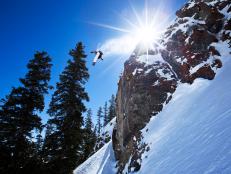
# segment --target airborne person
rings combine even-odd
[[[99,50],[95,50],[97,51],[92,51],[90,52],[95,54],[95,58],[93,60],[93,67],[99,59],[103,60],[102,55],[103,57],[103,52]]]

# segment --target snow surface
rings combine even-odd
[[[189,4],[187,8],[188,9],[192,8],[193,6],[194,8],[195,2],[191,1],[191,2],[187,4]]]
[[[112,148],[112,144],[111,141],[106,144],[92,156],[86,160],[86,161],[77,168],[75,169],[73,173],[76,174],[111,174],[116,173],[114,153]]]
[[[172,74],[173,76],[172,72],[170,72],[164,73],[164,69],[159,69],[158,68],[157,73],[159,76],[160,77],[164,77],[165,79],[170,80],[174,79],[173,77],[172,79]]]
[[[194,174],[231,174],[231,97],[231,82],[230,78],[231,70],[231,61],[227,61],[218,72],[214,80],[210,81],[203,79],[196,79],[192,85],[186,84],[180,84],[174,94],[172,99],[157,116],[153,117],[143,130],[144,141],[150,146],[150,150],[142,155],[141,169],[138,174],[148,174],[151,172],[157,174],[177,174],[181,173]],[[111,141],[105,145],[96,153],[74,171],[74,174],[111,174],[116,173],[114,154],[112,148]],[[231,59],[230,56],[225,59]]]
[[[152,173],[157,174],[231,174],[231,83],[230,74],[231,76],[231,58],[230,54],[231,50],[228,46],[228,41],[211,44],[221,53],[221,60],[223,64],[222,68],[216,71],[215,79],[211,81],[203,79],[196,79],[192,85],[186,84],[179,84],[169,103],[165,105],[162,112],[151,118],[151,120],[142,131],[143,137],[143,142],[148,144],[150,150],[145,152],[142,156],[141,167],[137,174],[148,174]],[[75,170],[73,174],[116,174],[116,164],[112,147],[112,142],[110,141]],[[145,55],[138,57],[137,61],[145,64],[145,66],[151,65],[158,61],[161,63],[166,63],[162,58],[160,54],[147,56]],[[189,25],[203,24],[203,21],[196,20],[192,18],[182,18],[188,21],[180,25],[164,40],[167,41],[175,33],[180,29],[182,32],[186,32]],[[191,69],[190,72],[193,73],[203,65],[213,60],[212,56],[207,61]],[[221,10],[228,20],[231,16],[227,11],[229,6]],[[110,135],[115,121],[112,126],[105,128]],[[128,163],[125,168],[124,172],[128,172]],[[148,73],[153,69],[149,69],[144,73]],[[214,5],[214,2],[209,5]]]
[[[203,20],[199,20],[195,19],[192,17],[182,17],[184,18],[180,18],[176,19],[176,24],[177,22],[178,26],[173,28],[173,30],[170,35],[165,38],[164,39],[165,44],[167,42],[168,42],[173,35],[177,33],[176,32],[180,31],[184,33],[186,33],[190,27],[196,25],[201,24],[205,24],[205,21]],[[182,23],[178,22],[181,20],[183,20],[186,22]],[[188,43],[189,39],[188,41],[189,38],[187,38],[185,42]]]
[[[163,59],[162,55],[159,52],[158,54],[152,55],[141,55],[136,58],[136,61],[140,63],[143,63],[145,67],[148,66],[152,65],[152,67],[148,69],[144,72],[145,75],[149,74],[151,71],[155,69],[157,71],[157,75],[160,77],[162,77],[168,80],[172,80],[174,78],[171,76],[175,75],[176,77],[176,75],[172,69],[171,65]],[[134,77],[138,72],[138,74],[145,70],[140,68],[136,68],[137,69],[134,69],[133,73],[132,73]],[[160,68],[160,65],[164,65],[164,64],[168,65],[171,70],[170,72],[165,72],[167,71],[163,68]],[[157,80],[155,83],[159,83]],[[155,86],[155,85],[156,84],[152,85]]]
[[[139,56],[136,60],[141,63],[145,63],[145,66],[152,65],[157,62],[166,63],[166,62],[162,57],[160,53],[159,53],[155,55],[146,55],[146,54]]]
[[[133,74],[134,77],[136,74],[137,73],[139,73],[143,71],[143,69],[139,68],[137,70],[137,68],[133,71],[132,75]]]
[[[109,135],[107,136],[112,136],[113,129],[116,123],[116,117],[115,117],[104,127],[103,128],[101,134],[101,136],[104,136]]]
[[[112,143],[110,140],[109,142],[105,144],[105,145],[89,158],[82,164],[74,170],[74,174],[101,174],[116,173],[116,167],[115,169],[116,161],[115,163],[114,153],[112,147]],[[116,117],[115,117],[102,129],[101,136],[104,140],[107,136],[112,136],[113,129],[116,123]]]
[[[181,84],[173,95],[173,98],[168,105],[166,105],[162,112],[152,119],[143,130],[144,141],[150,146],[150,151],[146,152],[142,155],[142,165],[139,174],[147,174],[151,172],[157,174],[172,174],[176,173],[199,174],[231,174],[231,118],[231,83],[230,79],[231,69],[231,60],[224,65],[224,66],[213,81],[198,79],[191,85],[187,84]],[[147,128],[149,131],[145,132]]]
[[[214,62],[215,58],[216,57],[220,58],[217,56],[210,56],[207,60],[199,64],[192,68],[191,68],[189,72],[190,72],[190,74],[196,73],[199,69],[206,65],[210,65]],[[215,68],[214,71],[216,70]]]

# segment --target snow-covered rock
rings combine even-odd
[[[196,79],[192,85],[181,83],[176,90],[172,99],[156,117],[152,117],[150,122],[142,129],[142,133],[143,137],[142,142],[147,144],[145,151],[142,155],[141,160],[141,169],[136,173],[145,174],[153,173],[160,174],[184,173],[191,174],[199,173],[212,174],[227,174],[231,173],[231,116],[231,82],[230,78],[231,70],[231,61],[228,61],[218,73],[216,78],[212,81],[201,79]],[[101,149],[75,170],[74,174],[116,174],[116,163],[113,155],[114,153],[112,149],[111,141],[102,147]],[[129,172],[127,164],[123,173]]]
[[[117,122],[114,133],[113,145],[115,152],[115,156],[118,161],[119,172],[122,172],[126,164],[130,171],[139,171],[141,156],[147,147],[147,143],[142,143],[143,135],[140,130],[143,129],[153,116],[157,116],[168,104],[180,84],[183,83],[193,84],[196,79],[201,78],[210,80],[214,79],[217,72],[223,65],[226,61],[230,61],[230,46],[231,42],[229,37],[231,2],[227,0],[220,1],[216,0],[206,0],[202,1],[192,0],[187,3],[176,13],[177,17],[175,21],[166,31],[161,40],[156,41],[152,49],[147,50],[143,50],[139,44],[129,59],[125,62],[123,75],[121,76],[118,87],[117,100]],[[135,135],[137,141],[132,140]]]
[[[95,168],[87,170],[88,173],[131,173],[135,172],[147,174],[151,173],[162,174],[182,173],[193,174],[197,173],[214,174],[220,173],[225,174],[231,173],[231,142],[229,137],[231,136],[231,107],[230,103],[231,95],[231,83],[230,79],[231,69],[231,0],[191,0],[176,12],[177,17],[174,23],[169,26],[162,38],[154,48],[147,50],[142,50],[139,45],[124,65],[124,71],[118,83],[116,118],[116,122],[112,135],[112,142],[106,144],[95,154],[76,170],[83,169],[89,165],[86,164],[95,164]],[[96,164],[95,160],[104,161],[102,166],[102,162]],[[100,154],[104,154],[102,158],[97,159]],[[109,156],[114,158],[103,158]]]

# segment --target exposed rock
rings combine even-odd
[[[196,0],[188,3],[176,13],[178,17],[175,22],[167,30],[164,35],[163,39],[158,42],[163,46],[156,46],[154,50],[149,50],[147,58],[142,49],[138,46],[130,58],[124,63],[124,71],[118,83],[117,102],[116,110],[117,118],[117,123],[114,129],[112,139],[116,158],[118,161],[118,173],[122,173],[125,164],[129,161],[129,170],[136,171],[140,169],[140,158],[142,153],[147,149],[146,145],[141,143],[142,136],[140,130],[144,128],[151,118],[161,111],[166,104],[171,100],[172,96],[176,89],[179,82],[184,83],[192,83],[197,78],[202,78],[211,80],[215,77],[217,69],[222,67],[222,63],[219,58],[220,54],[213,44],[221,40],[230,42],[230,20],[220,11],[225,9],[230,10],[230,0],[219,1],[207,0],[202,1]]]

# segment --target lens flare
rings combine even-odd
[[[159,36],[158,36],[156,31],[155,30],[155,29],[150,26],[146,25],[148,26],[143,26],[139,28],[136,30],[135,30],[134,34],[136,38],[137,42],[138,42],[147,47],[147,46],[151,45],[154,41],[155,40],[159,38]]]
[[[147,61],[148,59],[148,50],[153,49],[154,45],[159,45],[158,41],[163,33],[163,28],[165,28],[167,23],[169,22],[169,16],[167,16],[164,12],[163,6],[159,6],[154,9],[148,8],[147,1],[146,1],[144,10],[140,13],[139,14],[132,4],[129,0],[132,13],[130,14],[133,14],[131,18],[126,17],[128,16],[122,16],[120,12],[118,15],[124,20],[128,26],[127,27],[113,26],[108,24],[96,23],[90,22],[91,24],[119,32],[124,33],[122,37],[117,39],[110,39],[112,41],[106,41],[101,47],[102,50],[107,54],[116,52],[120,49],[123,54],[127,49],[128,53],[130,51],[134,51],[137,45],[140,45],[145,51],[147,55]],[[118,41],[118,44],[116,44],[116,40]]]

